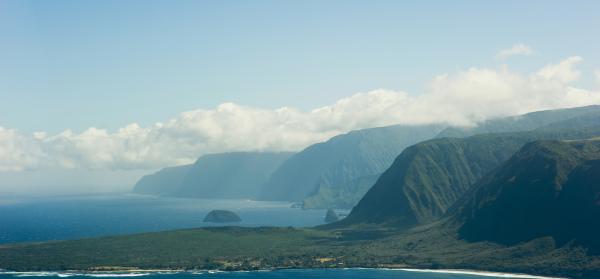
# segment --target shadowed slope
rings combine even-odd
[[[540,237],[551,236],[561,245],[573,240],[596,253],[600,251],[600,241],[597,237],[600,233],[600,141],[541,141],[530,143],[525,146],[499,169],[481,181],[471,195],[458,207],[456,217],[465,224],[460,229],[460,236],[470,241],[488,240],[510,245]]]
[[[446,138],[431,140],[411,146],[399,155],[390,168],[386,170],[358,204],[347,218],[336,224],[341,226],[360,223],[385,223],[402,227],[410,227],[418,224],[430,222],[440,218],[475,182],[507,160],[527,142],[543,139],[584,139],[600,135],[600,113],[594,112],[546,126],[530,132],[499,134],[479,135],[466,138]]]

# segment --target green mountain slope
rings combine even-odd
[[[134,192],[180,197],[199,198],[256,198],[260,189],[274,170],[293,154],[285,152],[278,153],[264,152],[233,152],[229,153],[214,154],[202,156],[192,165],[173,168],[166,168],[152,175],[143,177],[135,186]]]
[[[559,245],[563,245],[572,240],[595,253],[600,252],[600,174],[600,140],[586,140],[584,141],[538,141],[527,144],[507,162],[476,185],[476,189],[459,205],[455,215],[463,224],[459,231],[460,236],[470,241],[491,241],[509,245],[549,236],[556,240]]]
[[[313,145],[289,159],[271,177],[260,195],[261,199],[276,200],[303,201],[304,208],[351,208],[356,204],[375,182],[377,177],[390,166],[396,155],[408,146],[434,137],[432,131],[440,131],[435,136],[439,138],[450,136],[463,137],[477,134],[509,132],[529,131],[577,117],[600,111],[600,106],[583,107],[535,112],[519,116],[489,120],[480,124],[474,128],[446,128],[442,130],[440,126],[395,126],[362,130],[335,137],[327,142]]]
[[[313,145],[296,154],[283,163],[281,167],[275,171],[261,192],[260,198],[264,200],[276,200],[301,201],[310,196],[311,201],[306,203],[311,207],[326,208],[340,206],[350,206],[356,203],[370,185],[366,184],[354,183],[356,179],[380,174],[391,164],[393,160],[405,147],[426,139],[432,138],[442,130],[443,126],[389,126],[355,131],[334,137],[326,142]]]
[[[325,185],[321,187],[318,187],[317,192],[311,195],[303,200],[303,208],[323,208],[328,206],[331,208],[351,208],[357,204],[358,202],[375,183],[381,174],[376,174],[374,175],[365,176],[353,179],[344,183],[342,187],[333,187],[329,185]]]
[[[389,169],[381,175],[377,182],[366,194],[343,222],[347,224],[354,223],[386,223],[398,226],[409,227],[421,223],[431,222],[442,216],[450,206],[464,194],[475,181],[507,159],[523,144],[529,140],[527,136],[499,135],[482,135],[465,139],[453,138],[446,138],[427,141],[410,147],[401,153]]]
[[[408,227],[437,220],[479,179],[507,160],[527,142],[542,139],[584,139],[600,135],[600,113],[595,112],[549,125],[530,132],[478,135],[465,138],[446,138],[431,140],[411,146],[399,155],[390,168],[383,173],[376,183],[361,200],[348,217],[336,225],[344,225],[360,223],[386,223],[402,227]]]

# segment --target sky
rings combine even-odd
[[[600,2],[594,1],[343,1],[51,1],[0,0],[0,192],[37,191],[40,184],[65,185],[65,189],[91,184],[80,189],[127,189],[142,174],[167,166],[189,163],[202,154],[232,151],[295,151],[349,130],[395,124],[445,123],[455,125],[474,125],[481,120],[543,109],[600,104],[600,37],[595,34],[600,24]]]

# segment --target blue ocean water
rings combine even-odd
[[[109,278],[113,278],[134,277],[142,279],[234,279],[252,279],[256,278],[265,279],[302,279],[306,278],[323,279],[433,279],[457,279],[510,278],[542,278],[536,277],[501,275],[496,276],[486,275],[487,276],[468,274],[436,273],[407,271],[399,270],[373,269],[297,269],[295,270],[259,271],[255,272],[193,272],[171,273],[127,273],[97,274],[53,273],[54,272],[36,273],[9,273],[11,272],[0,273],[0,279],[13,279],[23,277],[27,277],[27,279],[55,277],[67,277],[73,279],[88,279],[96,277]]]
[[[246,226],[287,226],[302,227],[323,224],[325,210],[304,210],[291,207],[291,203],[281,202],[264,202],[245,200],[213,200],[170,198],[128,194],[114,194],[112,195],[91,195],[44,197],[0,197],[0,243],[6,243],[71,239],[100,236],[126,234],[219,225],[223,224],[204,223],[203,218],[210,210],[217,209],[231,210],[237,213],[243,221],[231,225]]]

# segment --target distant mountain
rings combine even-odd
[[[432,138],[445,127],[437,125],[415,126],[405,126],[397,125],[385,127],[360,130],[337,136],[325,142],[312,145],[291,157],[274,172],[259,195],[260,199],[269,200],[302,201],[306,199],[305,207],[316,208],[345,207],[349,208],[354,205],[372,184],[370,183],[392,163],[394,158],[406,147],[415,143]]]
[[[491,241],[511,245],[541,237],[552,236],[561,246],[570,241],[580,244],[596,253],[600,252],[600,176],[600,140],[585,140],[583,141],[538,141],[527,144],[509,160],[491,174],[477,184],[471,194],[457,206],[455,217],[465,224],[459,230],[459,236],[470,241]]]
[[[408,148],[398,156],[390,168],[386,170],[353,210],[350,215],[338,225],[344,225],[362,223],[386,223],[401,227],[408,227],[433,221],[444,215],[452,205],[468,191],[476,181],[506,161],[527,142],[542,139],[583,139],[600,136],[600,112],[593,112],[545,126],[529,132],[478,135],[465,138],[441,138],[420,143]]]
[[[207,155],[200,157],[194,164],[178,167],[166,168],[153,174],[142,177],[136,184],[134,188],[134,193],[152,194],[166,196],[198,198],[246,198],[255,199],[261,187],[267,180],[273,171],[293,154],[286,152],[275,153],[269,152],[233,152]]]
[[[488,120],[480,123],[474,127],[449,127],[443,130],[437,137],[466,137],[478,134],[515,132],[530,131],[550,124],[585,115],[591,113],[595,113],[600,111],[600,105],[592,105],[592,106],[540,111],[528,113],[523,115],[493,119]]]
[[[134,193],[145,194],[172,196],[177,192],[183,179],[190,169],[192,165],[185,165],[181,166],[171,167],[164,168],[152,174],[143,176],[135,185],[133,191]]]
[[[381,174],[373,174],[375,175],[364,176],[347,181],[342,187],[334,187],[328,186],[318,187],[317,192],[304,199],[301,206],[306,209],[309,208],[323,208],[327,206],[334,208],[351,208],[357,204],[358,202],[375,183]]]

